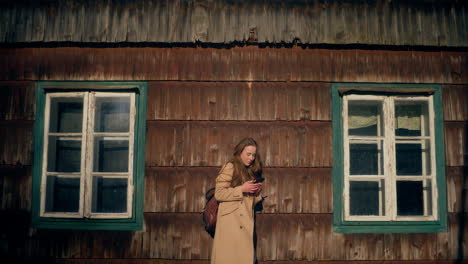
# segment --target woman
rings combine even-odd
[[[251,138],[244,138],[237,145],[234,150],[234,154],[229,162],[223,166],[216,180],[215,199],[220,202],[218,211],[216,228],[211,259],[211,263],[220,264],[226,264],[231,263],[235,264],[254,263],[256,258],[255,256],[253,239],[254,235],[254,208],[257,203],[262,200],[260,193],[262,189],[263,183],[255,183],[256,179],[261,179],[262,165],[255,140]]]

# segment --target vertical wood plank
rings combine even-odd
[[[444,124],[445,134],[445,144],[446,162],[446,166],[465,166],[468,156],[468,142],[467,138],[468,134],[468,123],[464,122],[447,122]]]
[[[0,168],[0,176],[2,184],[0,186],[2,192],[0,195],[0,205],[2,210],[23,211],[29,212],[31,208],[32,168],[29,166],[25,167],[19,168]]]
[[[468,178],[468,166],[462,167],[449,167],[446,169],[447,187],[447,209],[449,213],[454,213],[467,212],[468,204],[468,196],[465,190],[465,197],[463,197],[463,190],[467,188]],[[465,208],[462,208],[464,204]]]
[[[443,91],[443,101],[444,121],[468,121],[468,86],[464,85],[442,85]]]
[[[0,165],[4,165],[25,166],[32,164],[32,150],[33,126],[32,122],[28,121],[0,121]]]
[[[34,82],[0,82],[0,120],[33,120],[35,115],[35,100]]]

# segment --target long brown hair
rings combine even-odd
[[[245,182],[251,180],[261,177],[262,173],[262,164],[261,159],[259,153],[259,149],[256,141],[252,138],[247,137],[243,139],[235,146],[233,155],[230,161],[234,167],[233,177],[231,182],[231,186],[234,187],[241,185]],[[256,147],[256,152],[255,159],[249,167],[246,167],[243,163],[240,156],[242,152],[247,146],[252,146]]]

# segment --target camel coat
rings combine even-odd
[[[233,174],[233,163],[227,163],[221,170],[216,180],[215,198],[220,202],[218,211],[216,228],[211,258],[211,264],[253,264],[255,260],[254,244],[253,240],[254,232],[254,205],[261,200],[261,196],[243,194],[241,190],[241,186],[233,187],[230,186]]]

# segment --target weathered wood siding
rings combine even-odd
[[[282,214],[261,214],[257,215],[258,249],[259,259],[263,261],[281,260],[334,261],[347,261],[351,263],[360,260],[394,261],[398,263],[411,263],[412,259],[427,263],[437,263],[456,259],[459,246],[460,219],[453,214],[449,214],[449,227],[447,233],[403,234],[339,234],[331,231],[331,214]],[[16,237],[19,254],[24,257],[31,256],[70,259],[98,259],[105,262],[121,259],[145,259],[206,260],[210,257],[212,239],[204,232],[199,213],[146,213],[145,215],[145,230],[136,232],[51,230],[36,230],[31,235],[17,227],[21,222],[16,223]],[[463,229],[464,237],[468,236],[466,220]],[[464,254],[468,253],[466,247],[462,247]],[[22,228],[28,228],[27,223]]]
[[[303,49],[275,49],[249,47],[229,49],[181,48],[118,48],[114,49],[86,48],[48,48],[0,49],[0,79],[0,233],[7,246],[7,253],[14,258],[67,263],[208,263],[212,241],[203,229],[200,212],[204,204],[204,192],[213,185],[219,167],[228,159],[232,148],[241,137],[249,135],[257,138],[265,165],[266,185],[264,211],[257,216],[258,230],[258,256],[262,263],[380,264],[401,263],[427,264],[452,263],[461,256],[468,257],[467,185],[468,173],[468,79],[467,68],[468,56],[466,52],[436,52]],[[446,159],[448,232],[427,234],[340,234],[332,232],[332,140],[330,84],[341,81],[429,83],[442,83]],[[106,80],[148,80],[144,228],[137,232],[53,230],[30,230],[30,220],[33,128],[35,116],[35,80]],[[301,65],[293,65],[296,58]]]
[[[77,1],[67,0],[62,1],[5,1],[0,7],[0,42],[68,42],[113,43],[127,42],[150,43],[194,43],[198,42],[219,43],[245,42],[250,38],[256,42],[264,43],[340,44],[412,45],[417,46],[468,47],[468,20],[466,3],[462,1],[433,0],[389,1],[382,0],[368,1],[301,0],[277,1],[216,0],[210,1],[166,0],[162,1],[150,0],[131,1],[111,0],[90,1],[86,0]]]
[[[263,175],[269,180],[263,192],[268,196],[263,205],[265,213],[332,213],[331,180],[331,168],[266,168]],[[204,193],[213,186],[219,167],[152,167],[147,169],[145,181],[145,212],[201,212],[205,204]],[[454,184],[460,180],[458,175],[453,175]],[[454,197],[453,203],[461,202]],[[455,189],[456,185],[451,187]]]
[[[149,259],[127,259],[123,260],[117,259],[109,259],[104,263],[115,264],[184,264],[188,263],[195,264],[207,264],[211,263],[208,260],[204,261],[191,260],[189,261],[185,260]],[[351,262],[354,264],[453,264],[454,261],[433,260],[429,260],[397,261],[385,261],[377,260],[363,261],[360,260]],[[349,264],[349,261],[326,261],[318,260],[314,261],[263,261],[260,263],[269,264],[287,264],[291,263],[300,264]],[[65,260],[61,259],[54,262],[58,264],[65,263],[93,264],[103,264],[102,260],[88,259],[69,259]],[[460,263],[464,264],[468,263],[468,261],[460,261]]]
[[[271,121],[278,120],[293,121],[306,120],[330,120],[330,105],[331,97],[329,85],[325,83],[298,82],[292,83],[258,82],[159,82],[153,82],[148,97],[154,102],[147,111],[147,120],[244,120],[248,121],[255,120]]]
[[[0,165],[11,166],[15,166],[32,165],[33,131],[33,121],[0,121]]]
[[[342,50],[304,48],[260,48],[255,46],[226,49],[206,48],[79,48],[75,47],[53,48],[8,48],[0,49],[0,80],[130,80],[211,81],[303,81],[344,82],[383,82],[461,84],[468,84],[468,56],[467,52],[427,51],[397,51],[352,49]]]
[[[244,123],[234,122],[200,122],[194,123],[190,121],[168,121],[164,122],[147,122],[147,140],[152,143],[147,145],[146,156],[146,166],[219,166],[229,159],[233,148],[241,139],[250,135],[255,135],[259,144],[264,165],[268,167],[331,167],[331,124],[322,122],[274,122],[248,122]]]

